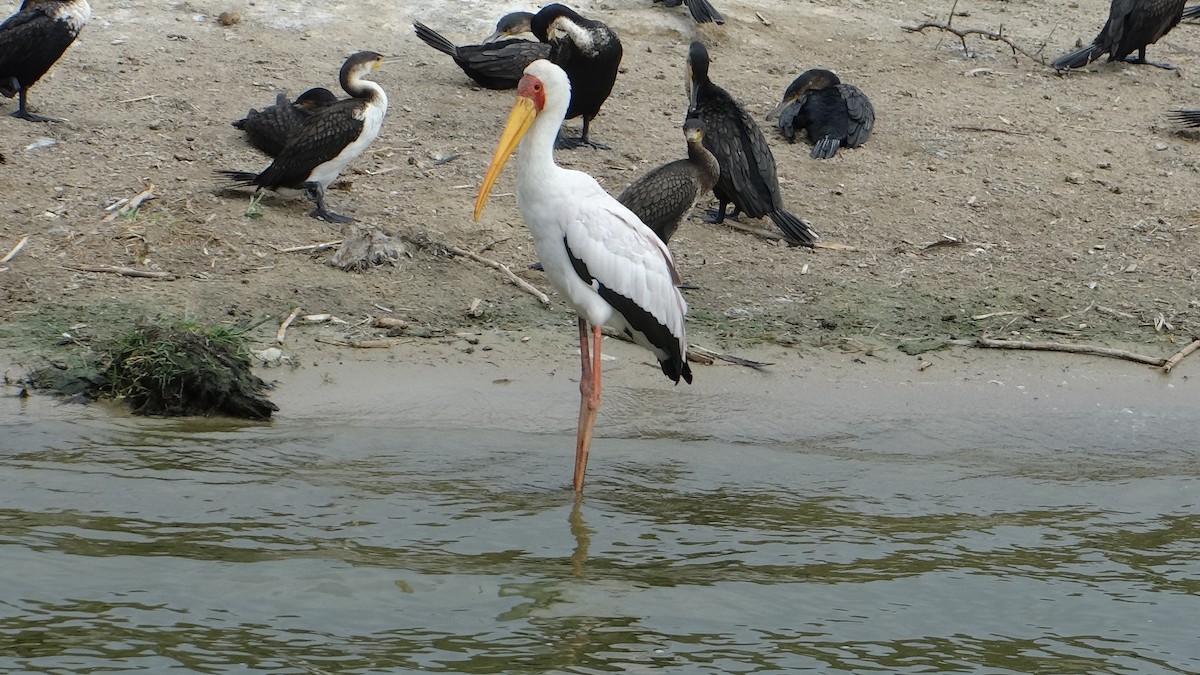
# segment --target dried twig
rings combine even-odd
[[[153,193],[155,188],[153,183],[147,182],[144,187],[143,191],[131,198],[122,206],[105,217],[102,222],[110,222],[118,217],[128,214],[138,208],[142,202],[155,197]]]
[[[170,281],[177,279],[173,273],[142,270],[124,267],[104,266],[84,266],[75,268],[80,271],[103,273],[114,273],[122,276],[154,279]]]
[[[1003,28],[998,32],[989,31],[978,29],[960,29],[952,27],[949,22],[945,23],[927,21],[915,26],[903,26],[902,29],[909,32],[922,32],[926,29],[931,28],[950,33],[958,37],[962,43],[964,52],[970,52],[966,42],[966,36],[977,35],[989,40],[1002,42],[1012,49],[1015,58],[1018,53],[1038,63],[1045,65],[1044,57],[1030,52],[1021,47],[1002,33]]]
[[[445,245],[445,249],[456,255],[466,257],[500,271],[515,285],[534,296],[544,305],[549,306],[550,302],[548,296],[515,274],[505,265],[497,261],[483,257],[461,248],[451,245]]]
[[[998,349],[1048,351],[1074,353],[1108,357],[1128,360],[1153,366],[1164,366],[1168,359],[1144,355],[1120,349],[1083,344],[1010,340],[1003,340],[981,337],[975,340],[952,340],[948,342],[954,345]]]
[[[687,355],[688,359],[704,363],[709,364],[718,359],[731,363],[759,370],[763,369],[767,366],[773,365],[772,363],[760,362],[724,353],[717,352],[694,344],[688,345]]]
[[[317,244],[296,246],[280,249],[276,249],[279,253],[302,252],[317,252],[340,246],[344,240],[334,240],[336,241],[325,242]]]
[[[29,240],[29,236],[25,236],[2,258],[0,258],[0,264],[8,263],[10,261],[23,249]]]
[[[297,305],[291,312],[287,318],[282,322],[277,331],[276,338],[276,342],[279,344],[284,344],[287,330],[288,328],[301,312],[301,308]]]
[[[1161,367],[1164,374],[1170,373],[1172,369],[1176,366],[1185,358],[1192,353],[1200,349],[1200,339],[1195,339],[1166,360]]]
[[[964,131],[983,132],[1000,133],[1005,134],[1027,136],[1032,135],[1029,133],[1001,128],[967,125],[952,125],[952,129]]]

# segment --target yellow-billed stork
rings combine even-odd
[[[518,95],[475,202],[474,218],[478,220],[493,185],[509,156],[520,145],[518,157],[517,205],[532,234],[540,261],[553,286],[577,312],[582,370],[580,382],[581,397],[573,488],[582,491],[591,437],[601,395],[601,327],[607,325],[655,354],[663,371],[671,380],[692,382],[692,373],[686,360],[685,301],[677,286],[680,281],[668,248],[637,216],[605,191],[589,174],[559,167],[553,160],[553,147],[572,95],[565,71],[546,60],[536,60],[526,68],[518,86]]]

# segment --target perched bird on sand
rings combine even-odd
[[[794,142],[797,128],[805,130],[808,139],[814,146],[810,156],[819,160],[834,157],[839,147],[857,148],[869,139],[875,119],[874,109],[866,95],[855,86],[842,83],[835,73],[821,69],[810,69],[801,74],[786,89],[781,103],[766,116],[768,120],[778,118],[779,129],[790,142]]]
[[[623,48],[616,34],[604,23],[586,18],[564,5],[555,3],[544,7],[536,13],[531,22],[532,33],[541,41],[552,45],[548,59],[566,72],[571,84],[569,107],[566,112],[566,119],[582,118],[582,134],[576,138],[559,137],[556,148],[576,148],[584,145],[597,149],[608,149],[605,145],[589,140],[590,124],[612,91],[623,54]]]
[[[710,191],[716,183],[720,170],[717,160],[703,144],[704,123],[698,119],[690,118],[682,125],[688,147],[688,157],[659,166],[634,181],[616,199],[633,212],[666,244],[700,197]]]
[[[418,21],[413,22],[416,35],[429,46],[451,56],[460,69],[480,86],[490,89],[514,89],[523,74],[525,67],[534,60],[548,57],[552,47],[544,42],[513,38],[496,41],[501,38],[531,31],[531,22],[534,15],[528,12],[514,12],[504,16],[498,21],[495,31],[483,44],[457,46],[439,33]]]
[[[11,116],[35,122],[56,122],[61,120],[30,113],[27,106],[27,92],[61,57],[91,17],[92,12],[88,0],[23,0],[20,10],[0,24],[0,94],[11,99],[15,95],[19,97],[18,109]]]
[[[682,4],[686,4],[692,16],[696,23],[708,23],[725,24],[723,16],[706,0],[652,0],[655,2],[661,2],[667,7],[676,7]]]
[[[686,303],[676,285],[680,281],[667,246],[627,208],[608,194],[589,174],[559,167],[554,161],[554,144],[571,99],[569,79],[561,68],[543,59],[528,65],[517,91],[517,98],[475,202],[474,218],[478,221],[491,189],[508,158],[520,144],[517,160],[517,206],[534,239],[536,250],[551,284],[577,312],[581,355],[580,406],[573,485],[576,492],[582,491],[590,443],[601,396],[601,328],[606,325],[655,354],[663,373],[674,382],[692,382],[684,324]]]
[[[1108,55],[1107,61],[1124,60],[1131,63],[1151,65],[1174,70],[1174,65],[1146,61],[1146,46],[1154,43],[1180,22],[1184,8],[1185,0],[1112,0],[1108,19],[1104,26],[1091,43],[1073,52],[1063,55],[1050,64],[1057,70],[1080,68],[1104,55]],[[1139,52],[1136,58],[1126,58],[1135,51]]]
[[[358,157],[378,135],[388,106],[388,99],[382,87],[364,77],[381,66],[385,58],[376,52],[363,51],[350,56],[341,68],[339,79],[343,89],[352,97],[324,107],[316,112],[293,134],[268,167],[258,174],[236,171],[218,170],[219,174],[233,179],[235,185],[257,186],[256,194],[271,189],[284,194],[303,194],[317,206],[309,215],[329,222],[344,223],[354,219],[328,211],[325,202],[325,191],[350,161]]]
[[[293,134],[317,111],[338,101],[334,93],[324,88],[313,88],[304,92],[293,101],[288,101],[287,96],[284,92],[278,92],[275,104],[259,110],[251,109],[244,118],[231,122],[232,126],[243,131],[249,144],[272,158],[276,156],[288,142]]]
[[[699,118],[705,125],[704,144],[720,163],[720,175],[713,191],[719,203],[714,222],[720,223],[727,217],[735,218],[741,211],[754,218],[768,216],[782,230],[791,244],[811,246],[817,236],[807,224],[784,208],[778,182],[775,161],[765,137],[755,122],[745,110],[730,94],[710,80],[708,73],[710,61],[708,51],[701,42],[693,42],[689,50],[687,71],[690,99],[689,117]],[[726,206],[733,203],[732,213],[726,214]]]

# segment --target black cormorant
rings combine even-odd
[[[456,46],[442,35],[418,21],[413,22],[416,35],[427,44],[441,52],[451,56],[464,73],[482,87],[490,89],[510,89],[515,88],[528,64],[540,58],[548,58],[551,48],[547,43],[516,38],[495,41],[500,37],[529,32],[533,14],[528,12],[515,12],[506,15],[497,23],[495,32],[482,44],[474,45]]]
[[[1112,0],[1107,22],[1091,43],[1077,50],[1062,56],[1050,64],[1057,70],[1080,68],[1106,54],[1110,55],[1106,61],[1123,60],[1131,63],[1146,64],[1174,70],[1173,65],[1146,61],[1145,54],[1147,45],[1154,43],[1180,22],[1186,0]],[[1136,58],[1126,58],[1135,51],[1139,52]]]
[[[874,109],[866,95],[855,86],[842,83],[835,73],[821,69],[810,69],[801,74],[787,87],[781,103],[766,116],[768,120],[778,118],[779,129],[790,142],[795,142],[796,129],[805,129],[808,139],[814,146],[810,156],[819,160],[834,157],[839,147],[859,147],[870,137],[875,118]]]
[[[616,199],[632,211],[666,244],[699,198],[712,189],[718,178],[720,171],[717,159],[703,144],[704,124],[700,119],[690,118],[682,125],[688,146],[688,157],[659,166],[632,182]]]
[[[587,19],[564,5],[555,3],[546,6],[536,13],[531,23],[532,32],[538,39],[551,45],[549,60],[559,66],[567,73],[571,88],[571,97],[566,119],[582,117],[582,131],[578,138],[559,137],[555,147],[573,148],[585,145],[599,149],[608,149],[605,145],[589,140],[589,127],[613,88],[624,49],[616,35],[605,23]],[[565,35],[559,38],[555,31],[562,31]]]
[[[267,189],[285,193],[301,191],[317,206],[309,215],[331,222],[349,222],[354,220],[327,210],[323,193],[348,163],[360,155],[378,134],[388,106],[387,95],[378,84],[365,79],[366,75],[381,66],[384,57],[374,52],[364,51],[352,55],[341,68],[339,79],[343,88],[352,97],[319,109],[294,133],[269,166],[258,174],[220,170],[219,173],[234,179],[236,185],[255,185],[258,192]]]
[[[719,161],[720,176],[713,190],[719,204],[714,223],[722,222],[726,216],[725,207],[732,202],[734,209],[728,216],[732,218],[743,212],[752,217],[768,216],[784,232],[790,243],[811,246],[817,236],[806,223],[784,209],[779,188],[775,162],[765,137],[753,119],[732,96],[708,78],[709,56],[703,43],[693,42],[689,50],[687,71],[690,97],[689,117],[699,118],[706,126],[703,143]]]
[[[42,122],[61,121],[56,119],[32,114],[27,107],[27,92],[59,59],[75,39],[82,28],[91,18],[91,8],[87,0],[23,0],[20,10],[0,24],[0,94],[10,98],[19,94],[19,106],[12,116],[32,121]]]
[[[652,0],[655,2],[661,2],[668,7],[676,7],[682,4],[686,4],[692,16],[696,23],[709,23],[724,24],[724,17],[706,0]]]
[[[271,157],[275,157],[286,144],[292,135],[318,110],[334,103],[338,100],[335,94],[327,89],[318,87],[307,90],[293,101],[288,101],[286,94],[282,92],[278,93],[275,104],[260,110],[251,109],[243,119],[232,122],[232,126],[245,132],[247,143]]]

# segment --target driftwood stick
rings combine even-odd
[[[445,249],[456,255],[466,257],[500,271],[515,285],[534,296],[545,306],[549,306],[550,302],[548,296],[515,274],[505,265],[498,261],[486,258],[461,248],[451,245],[445,245]]]
[[[80,271],[102,273],[112,273],[122,276],[155,279],[168,281],[175,280],[176,276],[172,273],[133,269],[134,268],[107,266],[85,266],[76,268]]]
[[[996,349],[1048,351],[1084,354],[1122,359],[1159,367],[1164,366],[1168,359],[1140,354],[1120,349],[1082,344],[1047,342],[1040,342],[1013,340],[1002,340],[983,337],[974,340],[950,340],[949,343],[954,345]]]
[[[719,352],[705,348],[694,344],[690,344],[687,349],[687,359],[711,365],[714,360],[720,360],[758,370],[762,370],[773,363],[760,362],[729,354]]]
[[[1167,374],[1185,358],[1194,352],[1200,349],[1200,339],[1195,339],[1166,360],[1162,367],[1163,374]]]
[[[0,258],[0,264],[8,263],[10,261],[24,248],[30,238],[26,235],[2,258]]]
[[[298,306],[293,309],[289,315],[281,324],[277,330],[276,339],[277,344],[284,344],[287,330],[300,313],[302,309]]]
[[[316,252],[339,246],[343,243],[343,239],[315,244],[295,246],[276,250],[280,253],[301,252]]]
[[[138,208],[142,202],[154,198],[154,194],[155,187],[153,183],[147,182],[144,187],[143,191],[131,198],[122,207],[106,216],[103,220],[105,222],[110,222],[118,217],[122,216],[131,212]]]

